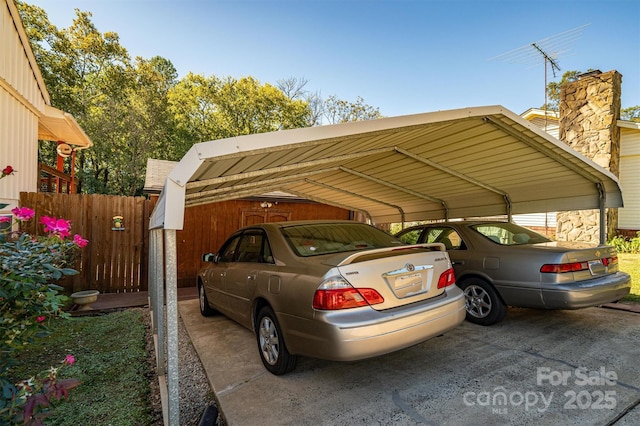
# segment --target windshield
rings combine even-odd
[[[282,233],[294,252],[303,257],[361,250],[405,245],[401,241],[379,229],[365,224],[355,223],[320,223],[289,226],[282,228]]]
[[[545,242],[550,242],[551,240],[540,234],[528,229],[512,223],[504,222],[497,222],[493,223],[488,223],[472,225],[471,228],[485,237],[496,243],[503,245],[517,245],[538,243]]]

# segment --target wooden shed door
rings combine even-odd
[[[272,222],[289,221],[292,213],[291,211],[273,210],[258,209],[260,210],[243,209],[241,212],[241,227],[262,223]]]

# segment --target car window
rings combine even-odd
[[[247,262],[260,263],[262,256],[262,242],[263,240],[262,235],[256,232],[248,232],[243,234],[239,242],[238,251],[237,262]]]
[[[398,246],[404,245],[402,241],[372,226],[358,223],[321,223],[317,224],[294,225],[282,227],[282,233],[294,252],[300,256],[310,256],[378,248]]]
[[[262,263],[273,263],[273,259],[266,235],[262,230],[249,230],[242,235],[238,244],[236,261],[239,262]]]
[[[492,241],[502,245],[515,245],[530,244],[544,242],[549,242],[552,241],[542,235],[528,229],[515,224],[506,222],[504,223],[499,222],[497,223],[490,223],[474,225],[470,228]]]
[[[241,235],[236,235],[227,240],[221,249],[219,253],[218,261],[223,262],[229,262],[233,261],[237,251],[236,249],[240,240]]]
[[[463,240],[457,231],[452,228],[448,227],[434,227],[427,230],[425,242],[430,243],[438,242],[444,244],[447,250],[463,250],[467,248]]]
[[[420,235],[421,234],[423,229],[419,227],[419,229],[408,230],[405,232],[397,236],[400,240],[408,244],[416,244]]]

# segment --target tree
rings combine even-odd
[[[636,122],[640,122],[640,105],[637,105],[632,107],[626,108],[621,110],[621,119]]]
[[[376,119],[382,117],[378,109],[364,103],[364,99],[358,96],[355,102],[350,102],[339,99],[334,95],[333,95],[324,101],[323,117],[328,120],[329,124],[333,124],[357,121]]]
[[[325,120],[330,124],[376,119],[382,117],[378,109],[364,103],[364,99],[358,96],[355,102],[351,102],[339,99],[335,94],[324,100],[323,100],[318,92],[310,92],[304,89],[308,82],[305,78],[289,78],[278,81],[278,87],[285,95],[291,99],[302,99],[308,104],[309,114],[308,126],[314,126],[321,125]]]
[[[229,77],[221,79],[214,76],[206,77],[190,73],[186,76],[170,91],[169,98],[170,109],[176,120],[176,128],[180,140],[178,144],[186,150],[194,143],[243,135],[303,127],[307,126],[309,113],[306,102],[287,97],[281,90],[269,84],[262,84],[251,76],[238,79]]]
[[[290,78],[280,80],[277,82],[277,86],[289,99],[296,100],[302,100],[306,102],[308,106],[308,114],[307,127],[313,127],[321,124],[324,110],[324,102],[321,97],[319,92],[312,92],[305,90],[308,80],[301,78],[290,77]]]
[[[307,81],[303,79],[280,80],[277,86],[261,83],[253,77],[233,78],[206,77],[190,73],[179,81],[173,63],[162,57],[131,59],[114,32],[100,33],[91,20],[92,14],[75,9],[76,17],[68,29],[58,29],[49,22],[46,12],[41,8],[17,2],[22,19],[51,98],[52,105],[74,115],[79,124],[94,143],[93,147],[77,152],[78,192],[130,195],[140,195],[143,188],[147,158],[179,160],[195,143],[243,135],[320,125],[323,118],[332,123],[380,118],[378,109],[365,104],[361,97],[354,102],[342,101],[335,96],[323,101],[320,96],[305,89]],[[52,166],[56,164],[55,143],[41,143],[39,161]]]
[[[60,30],[50,23],[43,9],[21,3],[19,7],[25,28],[54,106],[72,114],[94,143],[94,147],[77,152],[79,192],[131,195],[140,195],[144,184],[144,172],[147,158],[164,153],[163,146],[172,146],[174,121],[168,112],[167,92],[176,84],[178,74],[169,60],[159,57],[150,59],[136,58],[133,65],[125,48],[120,45],[118,35],[113,32],[100,33],[91,21],[91,13],[76,10],[76,17],[69,28]],[[51,144],[42,144],[40,161],[55,166],[55,141]]]

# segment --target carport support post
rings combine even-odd
[[[178,338],[178,314],[177,291],[177,254],[176,233],[176,229],[165,229],[166,284],[167,314],[167,330],[168,376],[167,374],[168,388],[169,425],[174,426],[179,426],[179,382],[178,359],[179,355]]]
[[[606,217],[606,207],[605,209],[606,201],[606,191],[605,191],[602,183],[598,183],[597,185],[599,193],[599,197],[600,211],[599,220],[600,224],[599,229],[599,236],[600,244],[605,246],[606,242],[606,232],[607,228]]]
[[[151,247],[150,253],[154,253],[150,257],[150,261],[153,260],[153,265],[150,269],[153,275],[152,303],[153,311],[153,332],[157,335],[156,344],[156,350],[157,372],[158,376],[165,376],[166,372],[165,365],[165,328],[164,313],[165,309],[164,302],[164,271],[162,239],[162,229],[152,230]]]

